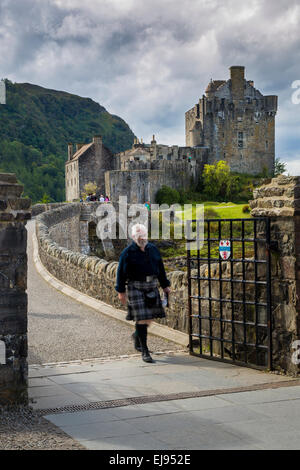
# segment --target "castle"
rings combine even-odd
[[[265,170],[273,174],[275,155],[275,117],[277,109],[277,96],[264,96],[254,86],[254,82],[244,79],[244,66],[231,66],[229,80],[211,80],[199,102],[185,114],[186,147],[161,145],[157,143],[154,135],[150,145],[136,139],[131,149],[114,155],[103,144],[101,136],[95,136],[90,144],[77,144],[75,153],[73,153],[73,144],[68,144],[68,159],[65,164],[66,200],[71,201],[79,199],[86,183],[95,181],[99,192],[107,194],[112,201],[118,201],[119,197],[126,195],[129,203],[155,202],[155,193],[164,185],[177,189],[187,189],[193,181],[197,181],[203,170],[205,164],[211,164],[221,160],[227,161],[232,171],[241,173],[258,174]]]

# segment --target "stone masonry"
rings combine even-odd
[[[209,164],[222,160],[227,161],[232,171],[242,173],[259,174],[265,169],[272,174],[274,169],[275,149],[275,117],[277,110],[277,95],[265,96],[254,87],[253,81],[244,79],[244,66],[231,66],[230,71],[230,80],[212,80],[207,87],[205,93],[196,105],[186,113],[185,119],[186,125],[186,145],[209,148]]]
[[[98,189],[97,193],[104,193],[105,189],[105,179],[104,175],[106,171],[115,169],[111,152],[103,145],[102,136],[94,136],[93,142],[84,145],[82,144],[76,144],[76,153],[73,152],[73,144],[69,143],[68,146],[68,159],[65,165],[66,200],[69,201],[79,200],[86,184],[90,182],[95,182]]]
[[[26,403],[28,399],[27,394],[27,296],[26,292],[27,284],[27,232],[25,226],[26,222],[31,216],[30,210],[31,200],[20,198],[24,187],[17,183],[15,174],[0,174],[0,405],[9,405],[17,403]]]
[[[259,217],[269,217],[271,225],[272,257],[272,270],[271,275],[272,281],[273,335],[273,360],[275,367],[293,374],[298,372],[299,366],[291,361],[294,352],[293,345],[294,341],[300,340],[300,177],[286,176],[282,175],[254,191],[254,200],[249,202],[252,209],[252,216]]]

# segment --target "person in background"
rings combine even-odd
[[[99,201],[101,202],[105,202],[104,196],[101,194]]]
[[[142,352],[142,359],[146,362],[154,362],[148,350],[147,341],[147,330],[149,326],[154,318],[164,318],[166,315],[161,300],[158,288],[159,284],[167,295],[170,293],[170,283],[167,279],[162,259],[158,248],[153,244],[148,241],[148,235],[147,228],[141,224],[135,224],[132,228],[132,235],[133,242],[123,250],[120,256],[117,277],[116,289],[121,303],[125,305],[128,297],[128,313],[125,319],[135,321],[136,330],[133,335],[134,343],[135,348]],[[126,283],[127,285],[127,296],[126,293]]]
[[[109,197],[107,196],[105,196],[105,202],[109,202]]]

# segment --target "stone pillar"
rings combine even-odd
[[[295,177],[282,175],[272,179],[270,183],[253,191],[254,200],[250,202],[252,217],[269,217],[271,228],[271,279],[273,332],[272,336],[273,348],[273,362],[274,368],[293,375],[299,373],[299,367],[295,351],[295,341],[300,340],[300,177]]]
[[[31,200],[19,198],[24,189],[17,181],[15,174],[0,174],[0,352],[0,405],[9,405],[19,403],[27,403],[28,399],[27,392],[27,377],[28,373],[27,360],[27,295],[26,291],[27,285],[27,232],[25,226],[26,222],[31,216],[30,210]]]

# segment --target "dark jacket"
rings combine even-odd
[[[158,248],[152,243],[148,242],[145,248],[145,252],[142,251],[134,241],[132,244],[125,248],[122,252],[119,260],[119,264],[117,274],[117,282],[115,288],[119,293],[125,293],[125,284],[127,280],[145,281],[146,276],[152,275],[157,276],[161,287],[165,288],[171,285],[167,278],[162,259]]]

